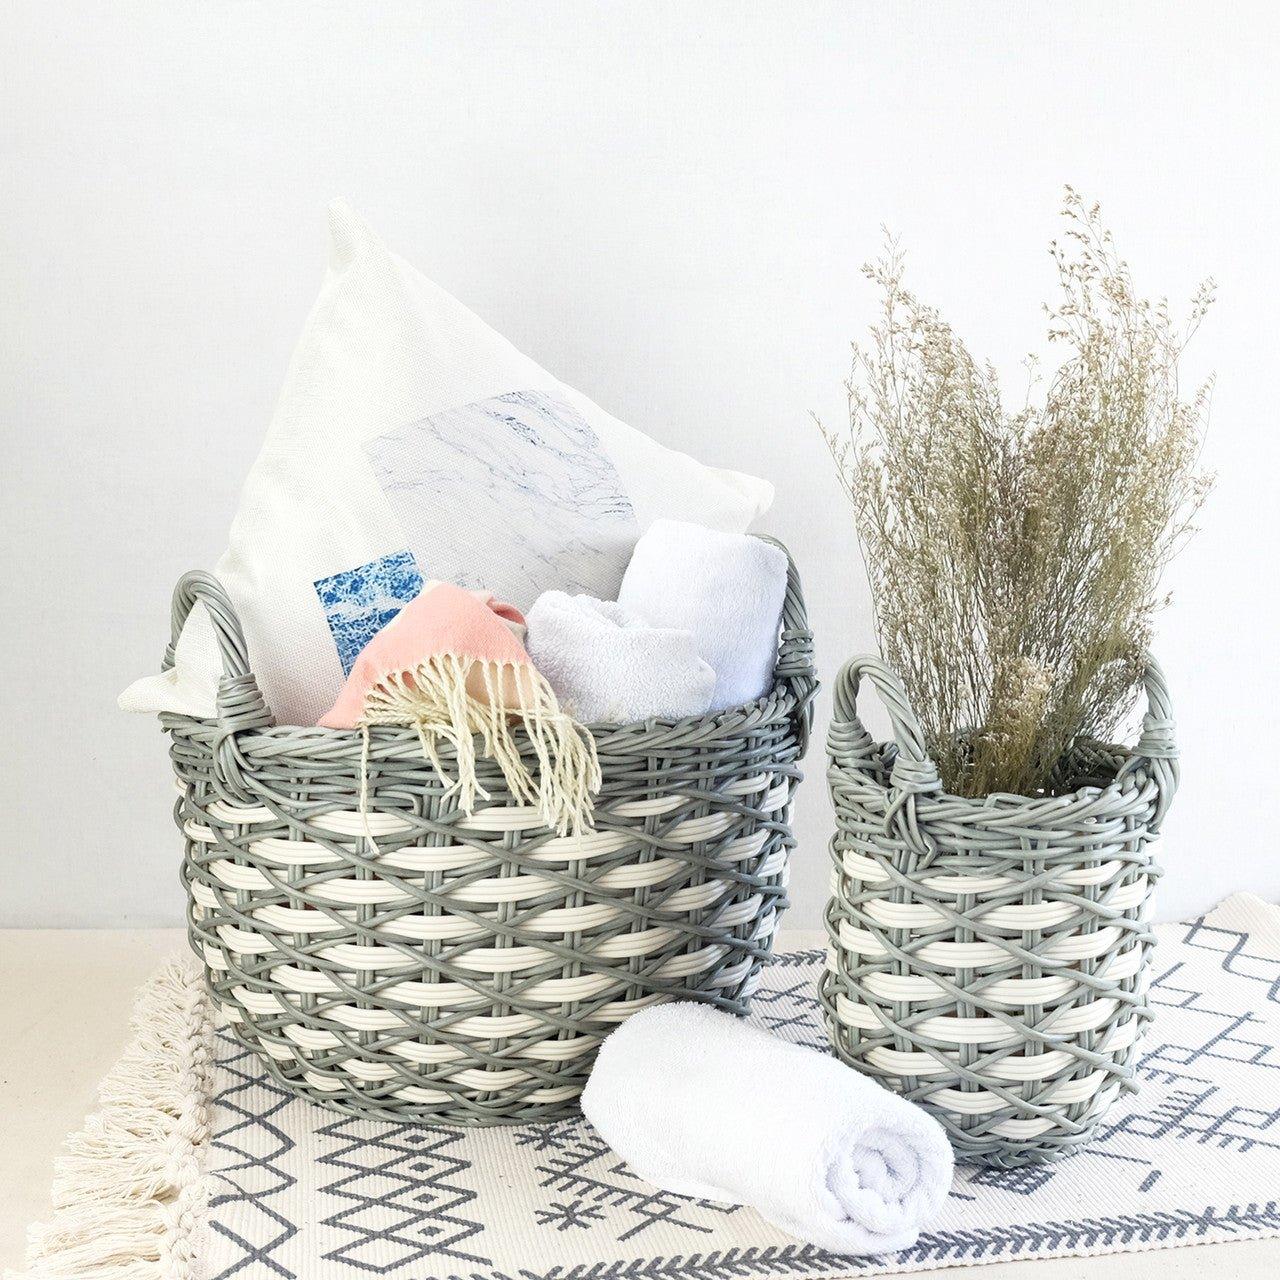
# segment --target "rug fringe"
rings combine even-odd
[[[54,1166],[51,1220],[30,1228],[25,1272],[7,1274],[13,1280],[193,1280],[196,1236],[205,1205],[203,1160],[209,1137],[210,1115],[207,1103],[212,1067],[209,1000],[199,973],[189,962],[170,961],[138,992],[132,1015],[133,1039],[99,1088],[100,1109],[66,1143]]]

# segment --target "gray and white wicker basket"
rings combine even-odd
[[[1147,852],[1174,795],[1178,778],[1168,691],[1154,660],[1146,672],[1147,714],[1135,749],[1083,743],[1061,765],[1051,795],[966,798],[944,794],[902,685],[879,660],[864,657],[848,663],[838,678],[829,744],[829,782],[838,826],[832,842],[833,884],[826,920],[831,952],[820,991],[833,1044],[840,1058],[930,1109],[946,1127],[959,1156],[1005,1167],[1050,1160],[1080,1148],[1119,1093],[1133,1089],[1133,1062],[1149,1012],[1144,984],[1153,935],[1144,920],[1151,887],[1159,872]],[[896,742],[876,745],[857,717],[856,700],[862,678],[870,679],[889,711]]]
[[[361,733],[275,726],[250,669],[242,629],[224,589],[207,573],[186,574],[174,592],[173,642],[196,602],[210,611],[224,663],[215,721],[164,715],[180,792],[175,818],[185,834],[190,939],[237,1037],[260,1055],[277,1081],[304,1096],[351,1113],[387,1118],[482,1124],[552,1119],[572,1111],[600,1041],[614,1025],[646,1005],[675,997],[744,1012],[785,905],[791,805],[808,736],[815,681],[803,598],[794,565],[789,573],[774,689],[758,701],[711,717],[593,728],[604,780],[591,831],[560,838],[506,793],[500,771],[481,760],[480,781],[494,799],[469,817],[458,810],[409,728],[371,731],[367,819],[378,848],[371,847],[361,809]]]

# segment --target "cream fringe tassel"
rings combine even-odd
[[[189,1280],[196,1275],[198,1232],[205,1206],[203,1159],[209,1136],[208,1096],[212,1065],[211,1018],[203,981],[189,963],[169,962],[137,995],[131,1022],[134,1038],[99,1088],[100,1110],[88,1118],[82,1130],[68,1138],[54,1166],[51,1221],[30,1228],[25,1273],[8,1273],[10,1280],[89,1280]]]
[[[437,654],[408,672],[389,674],[368,690],[360,723],[364,733],[361,810],[368,814],[369,727],[376,726],[410,726],[416,729],[425,755],[466,814],[473,814],[477,797],[491,799],[476,777],[477,738],[480,756],[493,759],[500,767],[509,792],[520,801],[537,807],[542,822],[562,835],[589,827],[593,811],[593,794],[602,786],[595,742],[589,731],[561,708],[547,680],[526,664],[484,661],[453,654]],[[525,763],[511,725],[513,720],[523,728],[538,760],[536,780]],[[453,748],[458,776],[451,780],[438,751],[441,739]],[[487,700],[479,700],[467,691],[467,679],[477,668],[482,674]],[[507,705],[508,680],[516,690],[514,705]]]

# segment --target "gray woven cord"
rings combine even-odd
[[[1148,659],[1144,727],[1134,750],[1092,742],[1080,744],[1056,772],[1052,794],[1031,798],[1003,795],[971,800],[944,793],[901,682],[879,659],[849,661],[837,679],[828,776],[835,814],[833,894],[825,917],[832,950],[819,992],[838,1057],[928,1108],[946,1127],[959,1156],[1006,1168],[1060,1158],[1086,1143],[1115,1097],[1134,1088],[1133,1062],[1148,1013],[1144,979],[1153,935],[1144,920],[1151,887],[1161,872],[1147,852],[1176,791],[1178,776],[1169,693],[1157,663]],[[895,741],[876,745],[857,716],[856,702],[862,679],[869,679],[889,711]]]
[[[224,589],[210,574],[187,574],[177,586],[167,668],[182,624],[198,601],[212,617],[224,668],[214,721],[163,715],[181,795],[174,814],[185,835],[190,940],[239,1039],[260,1055],[277,1081],[304,1096],[354,1115],[468,1124],[516,1123],[557,1118],[573,1111],[599,1043],[612,1027],[646,1003],[678,997],[744,1013],[785,906],[790,809],[810,728],[816,682],[800,579],[790,566],[774,690],[757,702],[710,717],[593,728],[604,780],[591,833],[560,839],[511,798],[493,762],[478,761],[480,780],[493,799],[467,819],[426,760],[413,730],[377,729],[370,732],[368,821],[378,846],[369,841],[360,811],[361,733],[275,726],[250,670],[242,629]]]

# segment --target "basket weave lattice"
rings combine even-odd
[[[190,938],[236,1034],[287,1088],[334,1108],[374,1117],[482,1124],[551,1119],[571,1112],[601,1040],[614,1025],[648,1004],[672,998],[696,999],[741,1013],[754,987],[786,898],[790,808],[809,731],[815,681],[803,598],[794,566],[790,568],[774,689],[757,702],[710,717],[593,728],[604,780],[591,831],[559,838],[507,793],[497,767],[480,760],[480,781],[493,800],[466,817],[427,761],[413,729],[371,731],[367,814],[361,814],[361,733],[275,726],[250,671],[243,633],[224,589],[206,573],[187,574],[174,593],[173,636],[198,601],[211,613],[224,664],[215,722],[165,715],[179,788],[176,818],[185,835]]]
[[[836,816],[833,886],[826,919],[831,946],[820,993],[837,1055],[929,1109],[946,1127],[959,1156],[1005,1167],[1054,1159],[1080,1148],[1119,1093],[1133,1089],[1133,1062],[1148,1013],[1144,982],[1153,934],[1143,920],[1152,884],[1159,873],[1147,851],[1176,790],[1177,768],[1168,692],[1157,664],[1150,662],[1145,682],[1149,707],[1134,751],[1095,743],[1081,746],[1060,767],[1053,794],[1035,798],[1001,795],[969,800],[944,793],[901,683],[881,662],[866,657],[848,663],[838,679],[829,744],[829,780]],[[862,678],[869,678],[889,710],[896,742],[876,745],[857,717],[856,698]]]

